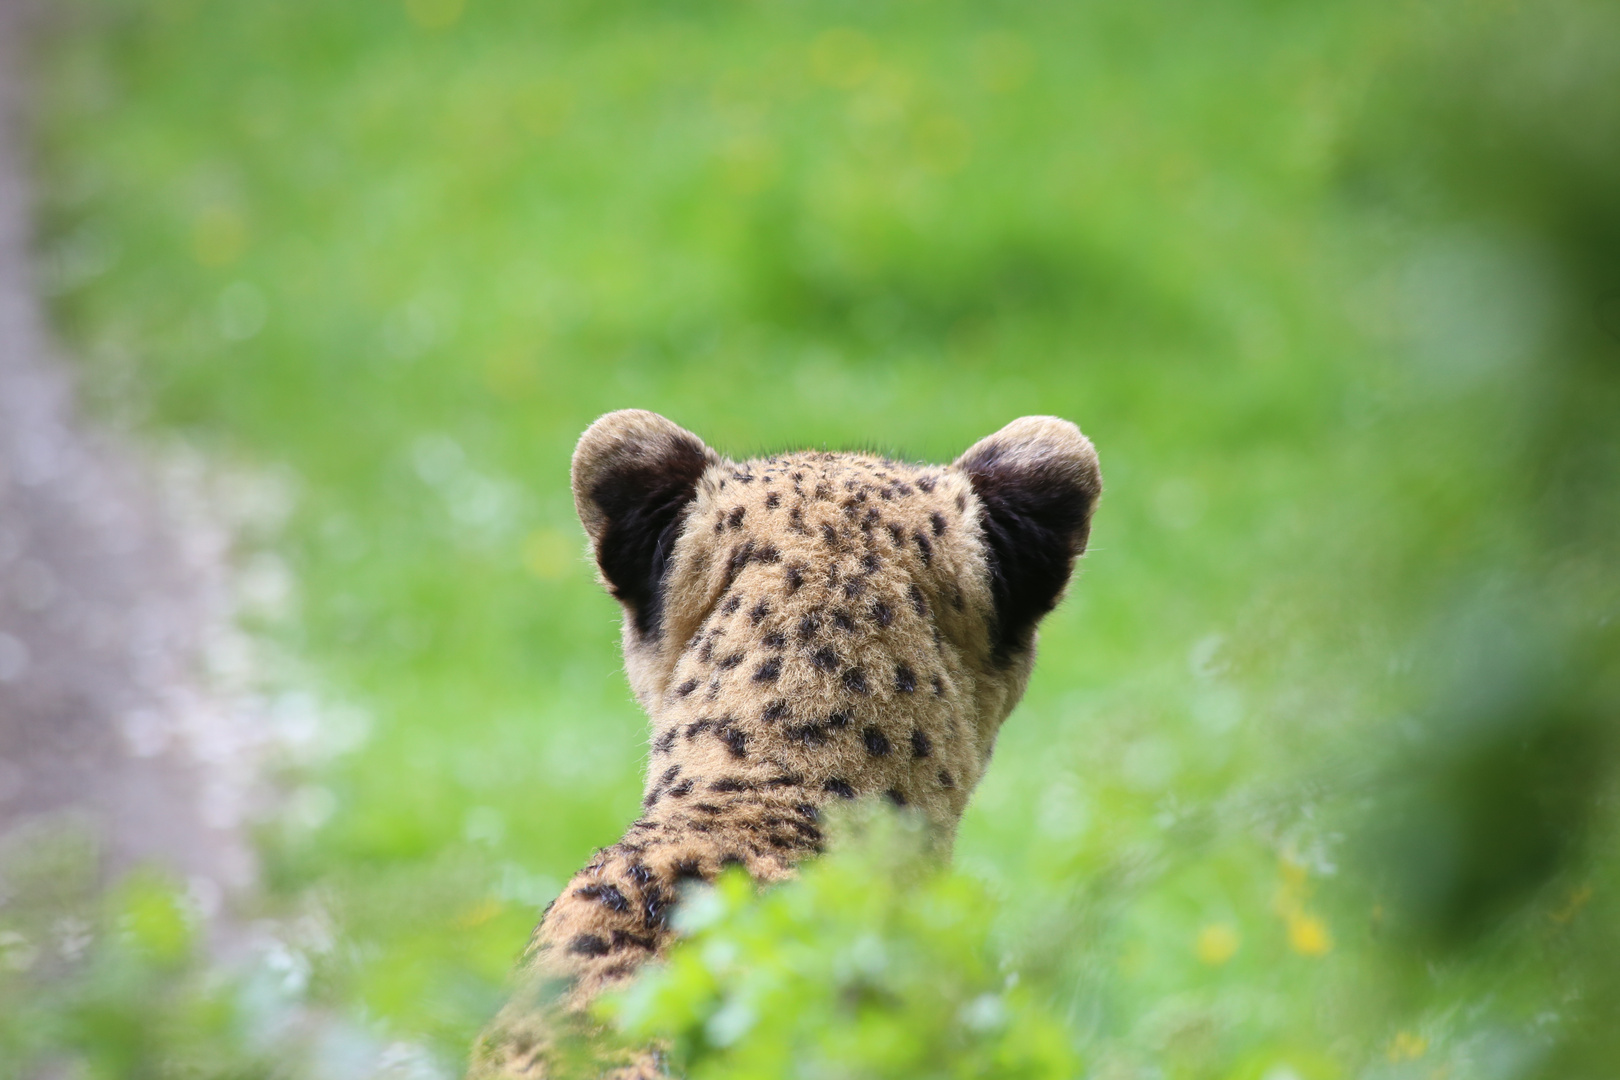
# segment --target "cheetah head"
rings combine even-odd
[[[735,784],[768,784],[787,776],[824,798],[879,794],[915,807],[950,832],[988,761],[996,732],[1025,690],[1035,653],[1037,624],[1059,601],[1085,544],[1101,481],[1094,447],[1070,421],[1028,416],[979,441],[949,466],[914,465],[862,453],[797,452],[740,462],[726,460],[689,432],[655,413],[629,409],[602,417],[583,434],[572,462],[572,491],[604,585],[624,607],[623,642],[630,685],[654,721],[648,799],[658,799],[656,776],[676,774],[659,757]]]

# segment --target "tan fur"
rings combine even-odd
[[[570,882],[535,931],[521,964],[531,980],[553,980],[564,989],[563,1011],[575,1011],[664,951],[672,937],[667,918],[683,881],[712,879],[728,862],[739,862],[762,884],[790,877],[796,862],[821,850],[820,808],[840,798],[883,797],[923,814],[946,853],[969,795],[986,768],[998,729],[1024,691],[1035,650],[995,659],[989,642],[993,614],[979,499],[961,467],[903,464],[867,454],[804,452],[732,464],[705,448],[706,465],[682,522],[665,579],[661,632],[645,640],[627,616],[623,643],[630,683],[653,721],[643,816]],[[584,434],[574,457],[573,478],[577,509],[594,546],[608,523],[591,496],[604,472],[690,435],[656,414],[632,410],[605,415]],[[1054,417],[1019,419],[974,449],[998,442],[1007,458],[1070,476],[1094,497],[1100,486],[1095,453],[1074,425]],[[474,1076],[544,1077],[548,1039],[532,1000],[510,1004],[482,1039]]]

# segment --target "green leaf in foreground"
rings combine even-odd
[[[1066,1031],[1039,996],[1002,963],[990,933],[996,903],[978,882],[941,868],[925,853],[920,824],[885,814],[843,823],[845,839],[831,855],[807,867],[798,881],[760,894],[745,874],[735,870],[688,897],[678,918],[688,936],[662,965],[601,1007],[626,1036],[667,1045],[676,1070],[695,1080],[756,1076],[1050,1078],[1076,1076],[1079,1064]]]

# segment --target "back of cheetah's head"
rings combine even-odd
[[[692,434],[654,413],[629,409],[602,417],[584,433],[574,457],[572,489],[604,582],[624,608],[624,648],[631,685],[654,720],[647,806],[690,793],[694,779],[717,791],[756,790],[783,783],[825,799],[881,794],[922,811],[948,838],[986,764],[999,726],[1023,693],[1034,657],[1036,624],[1059,600],[1085,543],[1101,483],[1094,447],[1071,422],[1049,417],[1025,417],[975,444],[950,466],[911,465],[861,453],[800,452],[742,462],[724,460]]]

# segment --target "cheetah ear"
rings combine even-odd
[[[583,433],[572,459],[572,489],[578,515],[590,539],[604,584],[625,607],[641,637],[655,637],[659,631],[664,570],[680,531],[683,512],[693,500],[700,477],[709,466],[719,463],[719,457],[694,435],[656,413],[640,410],[622,410],[602,416]]]
[[[1073,423],[1056,417],[1033,416],[1018,419],[972,446],[953,466],[967,476],[981,504],[981,526],[986,548],[996,623],[991,639],[994,657],[1002,662],[1029,646],[1036,623],[1056,605],[1070,577],[1075,558],[1085,550],[1092,512],[1101,490],[1101,478],[1094,446]]]

